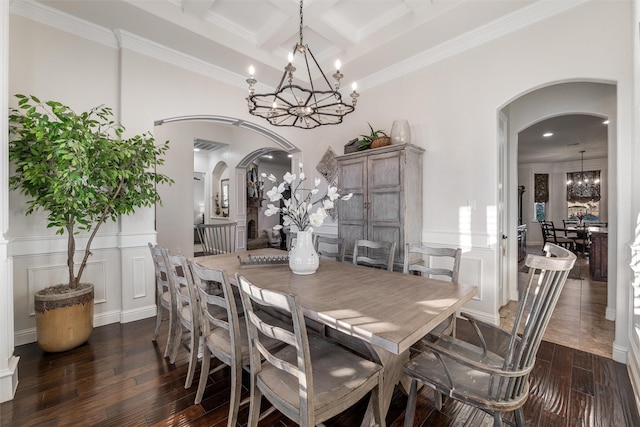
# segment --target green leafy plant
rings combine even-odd
[[[91,245],[101,225],[108,219],[115,221],[119,215],[132,214],[136,208],[152,206],[161,201],[155,185],[173,183],[169,177],[155,172],[155,166],[163,163],[163,156],[168,149],[169,141],[156,147],[154,138],[148,133],[123,139],[124,127],[115,122],[112,110],[104,105],[76,115],[68,106],[56,101],[41,102],[37,97],[18,94],[18,108],[11,108],[9,116],[9,158],[16,168],[9,180],[10,188],[28,196],[26,216],[41,208],[48,212],[48,228],[57,228],[56,234],[68,233],[67,258],[69,279],[68,288],[77,289],[91,252]],[[89,237],[76,275],[74,259],[76,249],[75,236],[81,231],[89,232]]]
[[[370,130],[370,134],[366,135],[360,135],[360,138],[358,142],[358,151],[366,150],[370,148],[372,142],[376,139],[380,137],[385,137],[387,136],[385,132],[381,130],[373,130],[372,126],[368,123]]]

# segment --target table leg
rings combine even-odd
[[[395,386],[400,383],[403,376],[403,369],[409,358],[409,350],[399,355],[392,353],[380,348],[367,344],[372,356],[376,362],[381,364],[384,368],[383,377],[383,387],[381,395],[383,406],[383,417],[385,417],[390,405]],[[369,402],[361,427],[369,427],[374,425],[373,409]]]

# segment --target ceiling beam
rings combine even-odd
[[[181,4],[183,12],[190,14],[194,16],[202,18],[212,7],[216,0],[181,0]]]

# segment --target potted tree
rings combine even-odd
[[[158,146],[151,135],[147,133],[123,139],[124,127],[115,122],[112,110],[102,105],[78,114],[62,103],[54,101],[41,102],[37,97],[17,94],[19,108],[11,108],[9,116],[9,158],[16,170],[9,179],[10,189],[19,191],[28,197],[26,216],[42,208],[47,214],[47,227],[56,229],[57,234],[67,234],[67,251],[68,283],[50,286],[35,295],[36,327],[39,346],[46,351],[65,351],[86,342],[93,328],[93,285],[82,283],[81,279],[91,255],[91,245],[101,225],[108,220],[116,220],[118,216],[133,213],[136,208],[153,205],[160,200],[155,184],[173,183],[169,177],[155,172],[155,165],[163,164],[163,156],[168,148],[168,141]],[[87,233],[87,244],[76,254],[76,235],[81,232]],[[81,256],[80,262],[76,264],[76,255]]]

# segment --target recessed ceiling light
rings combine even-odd
[[[194,148],[193,150],[194,152],[198,152],[201,150],[198,148]]]
[[[293,157],[292,154],[288,154],[287,156],[288,158],[292,158]]]
[[[608,125],[609,124],[609,120],[607,119],[602,122],[604,125]]]
[[[553,136],[553,133],[551,132],[547,132],[543,134],[543,137],[549,137]]]

